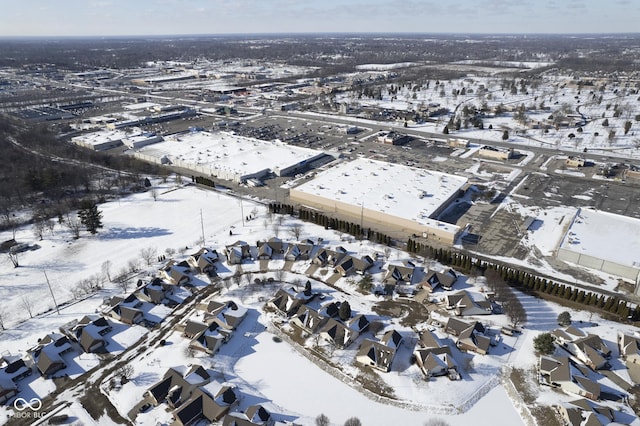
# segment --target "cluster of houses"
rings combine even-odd
[[[208,301],[197,305],[196,317],[202,316],[202,319],[196,319],[190,318],[184,323],[178,325],[177,329],[181,330],[184,338],[192,339],[188,347],[192,350],[204,352],[208,355],[214,355],[223,343],[225,343],[230,339],[233,332],[244,319],[248,310],[232,301],[222,302],[215,300]]]
[[[541,356],[538,365],[541,383],[547,385],[558,388],[567,393],[580,396],[595,401],[601,400],[601,385],[596,381],[591,379],[596,371],[610,368],[609,360],[612,352],[600,337],[573,326],[568,327],[556,329],[551,333],[557,346],[567,354],[560,356]]]
[[[166,404],[171,411],[173,419],[172,426],[182,426],[195,424],[202,421],[211,422],[221,422],[226,426],[271,426],[275,423],[272,415],[262,405],[254,405],[241,412],[231,412],[234,408],[238,406],[241,396],[234,386],[213,380],[212,374],[200,365],[194,364],[189,367],[183,366],[169,368],[165,373],[160,381],[151,386],[145,393],[141,409],[162,404]]]

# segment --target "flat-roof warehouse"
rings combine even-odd
[[[292,201],[325,211],[344,214],[390,230],[410,234],[416,234],[453,244],[460,230],[458,226],[437,220],[438,215],[459,195],[467,182],[466,178],[448,174],[368,159],[360,159],[349,162],[345,162],[319,174],[316,178],[290,191],[290,197]]]

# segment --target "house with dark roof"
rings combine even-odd
[[[346,255],[341,258],[339,262],[335,267],[334,271],[338,273],[344,277],[353,273],[356,273],[362,275],[370,268],[374,265],[374,261],[371,257],[367,255],[361,258],[358,258],[350,255]]]
[[[451,310],[458,316],[483,315],[488,315],[492,314],[492,306],[490,301],[486,300],[475,300],[469,292],[464,290],[451,294],[449,294],[444,297],[446,309]]]
[[[441,272],[432,270],[428,270],[426,274],[422,280],[420,284],[422,288],[432,292],[439,287],[441,287],[445,290],[451,290],[458,278],[456,273],[451,269]]]
[[[566,393],[580,396],[594,400],[599,400],[601,391],[600,384],[592,381],[584,376],[572,371],[571,365],[568,357],[564,356],[540,356],[538,367],[543,384],[559,388]]]
[[[77,323],[70,331],[70,337],[79,343],[83,350],[88,353],[103,352],[106,347],[106,341],[103,337],[113,330],[113,326],[105,317],[97,315],[87,315],[77,322]]]
[[[337,251],[321,248],[316,253],[311,262],[321,267],[334,267],[339,264],[342,260],[347,255],[346,251]]]
[[[631,424],[636,417],[619,410],[616,410],[610,407],[601,405],[586,399],[579,399],[574,401],[564,402],[555,406],[567,426],[602,426],[612,424],[620,425]]]
[[[290,325],[297,327],[307,333],[312,334],[316,332],[327,322],[329,317],[321,315],[320,312],[306,305],[302,305],[289,321]]]
[[[362,343],[356,355],[356,362],[363,366],[369,366],[385,372],[390,371],[392,362],[399,347],[404,338],[395,330],[388,330],[378,342],[370,339],[365,339]]]
[[[149,388],[145,393],[147,400],[155,406],[164,402],[173,408],[177,407],[189,399],[193,393],[197,388],[210,382],[211,377],[207,371],[200,365],[195,364],[189,368],[183,366],[173,367],[168,369],[161,380]]]
[[[287,289],[280,288],[272,298],[266,302],[266,307],[274,310],[278,313],[283,315],[289,317],[296,313],[300,306],[306,303],[315,297],[315,294],[307,295],[303,292],[296,292],[293,288]]]
[[[309,260],[312,252],[314,248],[314,244],[295,243],[291,244],[291,242],[287,247],[287,249],[284,256],[286,261],[290,261]]]
[[[225,426],[274,426],[275,422],[273,417],[270,412],[260,405],[254,405],[249,407],[243,412],[233,412],[226,415],[223,420],[222,425]]]
[[[458,336],[470,327],[473,327],[477,332],[484,333],[485,329],[483,325],[476,321],[464,321],[454,317],[449,317],[448,321],[444,328],[445,332],[453,335],[454,336]]]
[[[481,334],[476,329],[474,325],[470,325],[468,328],[461,332],[456,341],[456,346],[461,350],[474,352],[485,356],[489,350],[491,339]]]
[[[364,333],[368,328],[370,324],[369,320],[366,316],[362,314],[358,314],[352,318],[347,321],[347,324],[350,329],[360,334]]]
[[[238,405],[239,399],[237,394],[233,387],[229,386],[222,386],[215,395],[211,395],[202,388],[197,388],[194,392],[190,400],[186,401],[181,407],[173,412],[174,421],[171,426],[185,426],[197,423],[202,420],[209,422],[216,422],[223,418],[234,407]]]
[[[2,361],[0,373],[0,377],[10,378],[9,379],[14,382],[17,382],[22,379],[31,375],[33,371],[31,367],[27,365],[22,357],[18,356],[4,355],[2,357]]]
[[[573,326],[570,326],[564,329],[557,329],[552,331],[552,335],[559,345],[586,365],[594,370],[610,368],[608,360],[611,356],[611,350],[598,335],[588,333]]]
[[[52,333],[39,340],[37,345],[27,351],[34,363],[36,367],[43,377],[48,378],[62,369],[66,368],[66,363],[61,356],[74,350],[71,343],[67,337],[57,333]]]
[[[263,242],[263,243],[258,246],[258,250],[257,255],[258,259],[263,260],[268,260],[272,258],[273,254],[273,249],[267,244]]]
[[[320,336],[324,339],[338,348],[343,349],[349,346],[358,336],[359,332],[349,327],[340,321],[330,317],[320,331]]]

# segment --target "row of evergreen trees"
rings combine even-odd
[[[320,212],[302,207],[296,212],[294,206],[288,204],[278,203],[270,203],[268,207],[270,212],[274,213],[296,215],[302,220],[322,226],[326,229],[334,229],[338,231],[350,234],[356,237],[365,239],[386,245],[392,245],[392,238],[384,233],[374,231],[369,228],[364,228],[359,224],[331,217]]]
[[[566,300],[582,306],[588,306],[617,316],[624,320],[629,318],[634,321],[640,320],[640,307],[632,307],[626,302],[614,296],[601,295],[568,285],[557,283],[522,270],[490,262],[486,262],[479,259],[474,259],[467,254],[455,252],[450,249],[437,248],[409,239],[407,243],[407,251],[423,256],[433,258],[444,264],[456,267],[469,273],[475,267],[477,272],[482,273],[488,269],[494,270],[507,284],[520,290],[541,297],[547,296]]]

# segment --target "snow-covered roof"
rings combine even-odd
[[[343,163],[318,174],[316,178],[297,187],[298,191],[354,205],[361,205],[366,209],[377,211],[423,224],[434,226],[431,217],[440,207],[454,196],[467,182],[466,178],[449,174],[368,159],[357,159],[350,162]]]
[[[158,143],[140,150],[146,154],[159,157],[166,156],[173,161],[179,160],[185,163],[236,174],[242,176],[255,174],[267,168],[275,171],[287,168],[318,156],[323,153],[311,149],[292,146],[279,141],[265,141],[239,136],[224,132],[216,133],[202,132],[165,138],[164,142]]]
[[[121,140],[127,136],[125,132],[120,130],[114,130],[112,131],[102,131],[94,132],[86,134],[72,138],[73,142],[80,142],[86,145],[95,146],[99,146],[105,143]]]
[[[591,256],[624,265],[640,269],[640,219],[589,209],[579,209],[572,223],[561,244],[562,248],[581,254]]]

